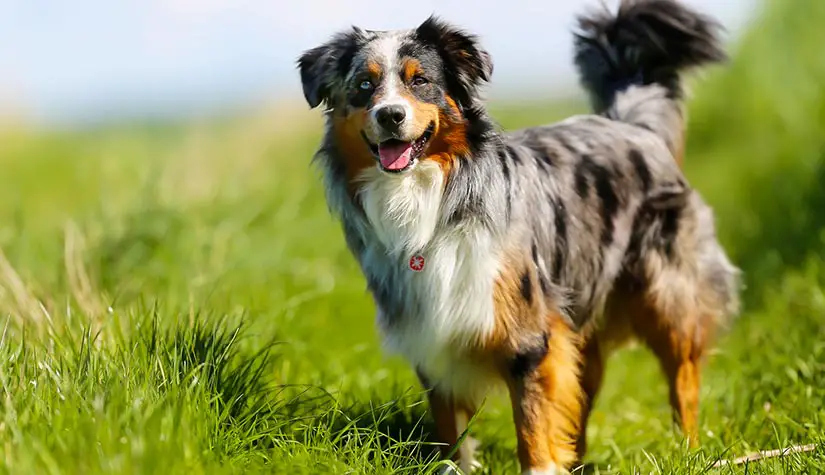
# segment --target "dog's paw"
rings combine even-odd
[[[446,465],[446,466],[442,468],[438,471],[438,475],[461,475],[460,471],[457,469],[450,465]]]
[[[438,473],[440,475],[468,475],[482,468],[482,464],[477,460],[473,459],[465,463],[464,461],[459,463],[459,468],[455,468],[451,465],[448,465],[442,468]]]
[[[463,463],[462,466],[462,470],[464,470],[466,474],[472,473],[482,468],[482,464],[477,460],[475,459],[471,459],[467,465],[466,469],[465,470]]]
[[[569,471],[556,465],[552,465],[547,467],[539,469],[534,468],[528,469],[522,472],[522,475],[568,475],[571,473]]]

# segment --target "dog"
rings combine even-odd
[[[501,131],[486,110],[479,91],[491,78],[494,64],[476,36],[433,16],[411,30],[374,31],[353,27],[302,53],[297,64],[307,105],[325,108],[325,134],[313,160],[322,170],[329,210],[341,222],[346,243],[360,266],[377,309],[376,323],[386,349],[407,358],[426,390],[437,438],[466,473],[478,466],[470,438],[455,448],[490,387],[506,387],[512,404],[520,466],[524,474],[563,474],[582,461],[586,450],[586,423],[601,383],[605,359],[612,350],[635,336],[656,354],[668,381],[674,416],[693,446],[698,440],[698,397],[702,356],[720,330],[738,313],[740,272],[716,239],[714,213],[687,181],[681,170],[686,130],[684,72],[727,60],[719,41],[720,23],[673,0],[624,0],[616,13],[598,10],[578,17],[574,59],[583,85],[591,99],[593,112],[556,123],[508,132]]]

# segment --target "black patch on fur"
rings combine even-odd
[[[578,155],[579,153],[578,149],[571,144],[567,139],[567,134],[570,133],[568,130],[556,130],[554,129],[556,133],[554,135],[555,140],[568,152],[574,155]]]
[[[440,56],[443,63],[444,76],[449,94],[462,106],[470,106],[478,96],[478,88],[482,83],[490,80],[493,69],[492,61],[490,55],[479,46],[476,36],[461,30],[435,17],[431,16],[416,29],[414,35],[415,39],[422,44],[434,49]]]
[[[479,191],[468,186],[467,180],[461,178],[472,175],[473,171],[470,169],[475,166],[475,162],[467,157],[458,157],[458,166],[452,181],[447,184],[452,189],[458,187],[464,189],[467,195],[453,211],[447,219],[447,223],[451,225],[457,224],[470,217],[483,218],[483,197]]]
[[[530,273],[528,269],[522,276],[520,280],[520,288],[522,296],[527,302],[528,304],[532,304],[532,292],[533,290],[532,285],[532,281],[530,277]]]
[[[661,231],[662,244],[667,258],[673,260],[675,256],[675,242],[678,234],[680,222],[681,212],[681,208],[672,208],[665,211],[662,218]]]
[[[518,351],[512,361],[510,370],[514,378],[522,378],[533,372],[541,363],[545,358],[549,350],[548,345],[548,334],[545,332],[540,339],[532,344],[525,346]]]
[[[531,247],[531,255],[535,266],[539,281],[540,288],[543,296],[547,296],[549,289],[549,283],[541,266],[539,262],[538,248],[536,243],[534,240]]]
[[[550,149],[545,151],[542,155],[544,162],[552,168],[557,168],[559,159],[558,154],[555,150]]]
[[[632,148],[629,152],[628,157],[633,166],[635,172],[641,183],[642,189],[645,193],[649,191],[651,186],[652,177],[642,154],[638,149]]]
[[[547,296],[549,292],[549,283],[545,275],[543,275],[540,271],[539,273],[539,282],[540,286],[543,296]]]
[[[513,160],[513,161],[517,165],[522,163],[522,159],[521,157],[514,148],[511,144],[507,143],[505,146],[508,154]]]
[[[420,60],[421,57],[427,53],[436,53],[433,49],[417,41],[413,38],[409,38],[400,45],[398,49],[398,58],[410,57]]]
[[[557,152],[552,149],[548,149],[547,144],[542,139],[543,129],[525,129],[521,143],[532,151],[533,157],[541,168],[545,169],[557,166],[558,157]]]
[[[373,96],[373,91],[366,91],[359,88],[354,88],[356,89],[352,89],[348,96],[348,103],[351,107],[356,108],[365,108],[370,102]]]
[[[427,390],[433,390],[434,386],[431,381],[429,377],[424,373],[422,369],[416,367],[416,373],[423,388]]]
[[[585,199],[588,197],[589,193],[588,172],[592,167],[594,165],[590,156],[588,155],[583,155],[576,167],[574,173],[576,192],[580,198]]]
[[[631,233],[626,254],[626,264],[630,264],[639,258],[641,251],[644,236],[647,229],[646,217],[647,211],[642,204],[636,212],[634,216],[631,228]]]
[[[533,153],[534,158],[539,168],[549,173],[557,165],[556,160],[557,157],[555,156],[553,151],[535,150]]]
[[[578,195],[584,199],[588,196],[588,176],[592,177],[595,190],[601,204],[601,215],[603,223],[601,242],[604,247],[612,243],[614,228],[614,219],[619,207],[619,200],[612,184],[612,173],[605,167],[598,164],[588,155],[583,155],[575,171],[575,184]]]
[[[360,234],[350,220],[343,220],[342,225],[344,229],[345,239],[349,249],[356,256],[360,256],[365,249],[365,244],[361,238]]]
[[[547,278],[540,270],[538,275],[540,288],[541,292],[541,296],[545,298],[549,296],[550,292],[550,286],[549,282]]]
[[[466,138],[473,155],[479,155],[488,150],[491,143],[491,139],[496,136],[495,124],[490,120],[482,106],[463,107],[463,111],[466,127]]]
[[[553,262],[552,279],[558,283],[564,269],[567,244],[567,221],[568,219],[566,207],[562,201],[558,200],[553,203],[554,207],[555,243],[555,247],[553,255]]]
[[[649,234],[654,215],[651,209],[643,203],[636,211],[633,219],[628,247],[624,259],[624,268],[632,273],[635,279],[641,279],[644,273],[638,269],[642,256],[642,250],[645,244],[645,238]]]
[[[614,220],[619,208],[619,203],[618,198],[612,186],[610,175],[604,167],[597,167],[597,174],[595,178],[596,184],[596,191],[601,200],[602,206],[602,217],[604,225],[603,231],[601,237],[601,242],[603,246],[607,246],[611,244],[613,240],[614,226],[615,228]]]
[[[503,147],[499,147],[497,151],[500,165],[501,163],[502,170],[505,180],[505,184],[506,214],[506,218],[509,224],[511,218],[512,208],[512,179],[510,165],[506,151]]]
[[[510,166],[506,150],[503,148],[499,148],[497,152],[499,160],[502,166],[502,170],[504,174],[505,178],[509,182],[511,178],[511,173]]]
[[[335,82],[343,79],[351,67],[353,58],[365,40],[362,30],[354,28],[352,30],[336,34],[328,42],[304,52],[299,58],[297,62],[301,77],[304,96],[311,109],[325,102],[329,107],[334,92],[333,87]]]
[[[648,194],[647,202],[651,208],[659,210],[665,210],[686,207],[690,194],[690,189],[684,181],[680,179],[675,182],[668,182],[658,185],[656,189]]]
[[[542,156],[543,154],[537,151],[533,151],[531,155],[535,162],[539,170],[545,171],[546,172],[548,168],[546,163]]]
[[[397,308],[393,303],[396,300],[392,297],[390,288],[377,277],[368,272],[365,275],[367,282],[367,287],[374,297],[379,306],[386,312],[386,318],[389,323],[394,323],[401,315],[402,308]]]

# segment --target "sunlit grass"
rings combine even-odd
[[[320,136],[321,117],[305,110],[279,110],[229,121],[157,127],[121,127],[77,133],[17,132],[0,140],[0,397],[0,473],[434,473],[437,468],[424,397],[411,370],[401,361],[383,357],[373,327],[373,308],[362,277],[323,201],[320,179],[308,163]],[[702,387],[702,449],[689,451],[671,422],[665,384],[652,357],[640,348],[626,350],[609,362],[606,385],[592,418],[589,459],[595,473],[825,473],[825,269],[822,262],[825,196],[820,185],[825,174],[825,63],[822,1],[777,2],[736,53],[730,69],[719,69],[697,83],[692,109],[686,173],[717,211],[721,238],[746,273],[748,307],[708,360]],[[506,400],[489,399],[472,430],[482,442],[481,458],[488,473],[518,473],[511,416]],[[550,121],[585,110],[582,104],[525,108],[496,105],[494,115],[508,128]],[[819,444],[817,451],[709,471],[716,459],[805,443]]]

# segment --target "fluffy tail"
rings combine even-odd
[[[665,141],[676,159],[681,165],[685,119],[683,107],[684,92],[680,76],[681,72],[694,67],[725,61],[727,57],[720,44],[719,35],[722,28],[715,20],[692,10],[676,0],[622,0],[617,14],[602,11],[578,17],[579,30],[575,35],[575,62],[583,85],[590,95],[594,111],[616,120],[630,123],[653,131]]]

